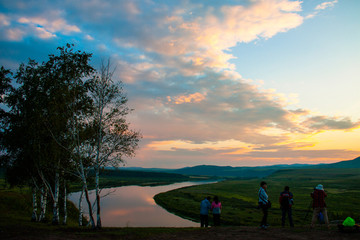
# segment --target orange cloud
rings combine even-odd
[[[201,102],[202,101],[206,98],[206,94],[204,94],[197,92],[197,93],[186,95],[179,96],[173,97],[167,96],[168,103],[169,102],[173,102],[176,104],[193,103]]]

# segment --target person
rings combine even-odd
[[[218,198],[218,196],[216,196],[215,195],[214,200],[212,203],[211,208],[213,215],[214,226],[220,226],[220,216],[222,207],[221,203]]]
[[[285,186],[284,191],[280,193],[279,201],[281,210],[282,210],[282,227],[286,226],[285,225],[286,214],[287,215],[288,215],[290,226],[290,227],[294,227],[292,216],[293,195],[289,190],[290,189],[289,186]]]
[[[200,217],[201,227],[208,227],[208,214],[211,207],[210,200],[212,199],[208,196],[203,200],[201,201],[200,208]]]
[[[267,224],[268,210],[269,209],[271,205],[270,204],[269,198],[266,190],[267,188],[267,183],[263,181],[260,183],[260,187],[258,195],[259,195],[259,206],[262,210],[263,214],[262,220],[260,226],[263,229],[268,229],[266,228],[270,225]]]
[[[329,223],[326,206],[325,199],[327,196],[326,191],[325,193],[323,185],[320,184],[316,186],[314,190],[311,194],[311,196],[313,199],[313,205],[312,203],[313,211],[313,215],[311,224],[311,228],[314,228],[316,222],[319,214],[321,213],[323,215],[324,221],[328,229],[329,227]]]

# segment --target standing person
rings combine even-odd
[[[318,217],[319,213],[322,213],[324,217],[325,224],[327,225],[327,228],[329,228],[329,222],[326,208],[325,197],[327,197],[327,195],[325,191],[324,190],[323,185],[319,184],[314,190],[311,194],[311,196],[313,199],[313,215],[311,224],[311,228],[314,228],[316,222]]]
[[[211,207],[211,203],[210,202],[211,199],[208,195],[208,197],[201,201],[200,208],[200,215],[201,227],[208,227],[208,214]]]
[[[221,210],[222,206],[220,201],[219,200],[217,195],[216,197],[215,195],[214,200],[212,203],[211,208],[213,215],[214,226],[220,226],[220,218]]]
[[[260,226],[263,229],[268,229],[266,228],[270,225],[267,224],[268,210],[271,206],[268,195],[266,190],[267,188],[267,183],[263,181],[260,183],[260,187],[258,195],[259,195],[259,205],[262,210],[263,214],[262,220]]]
[[[291,227],[294,227],[292,216],[293,195],[289,190],[289,186],[285,186],[284,191],[280,193],[279,201],[282,212],[282,227],[286,226],[285,225],[286,214],[288,215],[289,221]]]

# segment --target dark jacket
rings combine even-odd
[[[326,207],[325,198],[327,195],[324,190],[321,190],[315,189],[313,193],[311,193],[311,197],[313,198],[313,208],[324,208]]]

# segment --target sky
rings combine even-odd
[[[199,165],[242,166],[254,166],[301,163],[307,164],[328,163],[353,159],[360,156],[360,29],[360,0],[307,0],[301,1],[291,0],[186,0],[182,1],[160,0],[52,0],[0,0],[0,65],[13,70],[30,58],[41,62],[47,60],[49,54],[56,53],[56,48],[67,43],[75,43],[75,49],[93,53],[92,64],[98,68],[102,60],[110,58],[115,70],[114,81],[122,81],[129,101],[128,106],[135,109],[128,117],[131,128],[142,132],[143,137],[135,157],[126,160],[126,167],[173,168]]]

